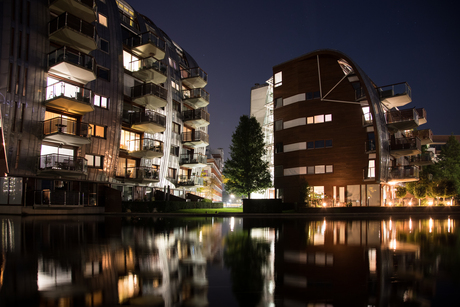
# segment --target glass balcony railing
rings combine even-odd
[[[195,99],[200,98],[205,100],[209,102],[209,93],[203,89],[199,89],[183,90],[182,94],[182,98],[185,100],[190,99]]]
[[[49,35],[51,35],[55,32],[63,28],[67,27],[73,30],[91,38],[95,41],[96,35],[95,27],[94,25],[66,12],[65,12],[49,22]]]
[[[162,39],[156,34],[152,32],[145,32],[138,35],[136,35],[125,40],[125,44],[128,46],[137,50],[136,48],[148,44],[153,45],[163,52],[164,54],[166,44],[164,40]],[[163,57],[159,58],[160,57],[156,56],[159,60],[163,60]]]
[[[207,162],[207,158],[205,155],[199,154],[195,154],[191,155],[183,154],[185,155],[180,155],[179,165],[192,164],[206,164]]]
[[[152,69],[165,75],[167,74],[167,65],[153,57],[150,57],[134,61],[129,63],[127,69],[132,72],[136,72],[141,70]]]
[[[73,15],[77,16],[90,23],[96,21],[96,14],[97,8],[95,0],[49,0],[49,7],[52,12],[59,14],[66,12],[72,12]]]
[[[194,131],[192,132],[186,132],[182,134],[182,142],[185,143],[191,142],[191,143],[195,142],[199,143],[201,142],[209,144],[209,135],[202,131]]]
[[[147,110],[138,112],[132,114],[132,119],[131,117],[132,124],[149,123],[155,124],[164,128],[166,127],[166,116],[153,111]]]
[[[164,143],[155,139],[145,138],[143,139],[136,139],[128,141],[126,146],[125,146],[121,148],[126,149],[130,151],[150,151],[159,153],[163,153],[164,149]]]
[[[412,166],[406,166],[390,167],[389,170],[389,180],[392,181],[397,181],[401,182],[418,180],[419,178],[419,170],[418,166],[414,166],[410,165]]]
[[[202,177],[194,176],[178,176],[177,183],[180,186],[203,186],[203,179]]]
[[[95,61],[93,57],[84,53],[77,51],[71,49],[65,46],[49,53],[48,56],[48,67],[51,67],[63,62],[67,62],[88,70],[94,71],[95,65]]]
[[[410,163],[412,164],[421,165],[425,165],[432,164],[434,160],[434,153],[432,152],[426,152],[421,154],[413,156],[410,157]]]
[[[196,120],[203,120],[207,122],[211,121],[210,120],[210,116],[208,112],[207,113],[205,109],[200,109],[202,108],[198,109],[184,111],[182,114],[183,116],[183,121]]]
[[[407,150],[411,151],[412,150],[417,151],[421,151],[421,142],[419,138],[417,137],[409,138],[404,137],[400,138],[396,138],[391,142],[390,146],[390,150],[392,151],[403,150]]]
[[[43,132],[45,136],[58,133],[61,134],[65,134],[69,135],[78,136],[90,139],[92,134],[92,127],[87,123],[83,123],[71,118],[56,117],[43,122]]]
[[[408,84],[407,82],[400,82],[402,83],[398,83],[381,87],[377,88],[381,99],[389,98],[393,97],[407,95],[410,99],[411,97],[411,88]]]
[[[84,158],[54,153],[40,156],[39,166],[41,170],[54,170],[73,171],[78,172],[87,173],[87,160]]]
[[[206,72],[199,67],[194,67],[196,68],[182,69],[181,70],[181,77],[182,79],[193,78],[197,77],[203,79],[206,83],[208,80],[208,76]]]
[[[143,166],[139,166],[141,167],[128,167],[124,169],[124,178],[126,179],[139,180],[153,180],[151,181],[159,180],[159,174],[158,170],[151,167]]]
[[[145,83],[140,85],[132,87],[131,90],[131,98],[134,99],[146,96],[147,95],[152,95],[160,98],[164,100],[167,100],[167,90],[164,88],[156,84],[152,83]]]
[[[46,87],[46,100],[50,100],[55,99],[60,97],[64,97],[69,99],[73,99],[77,101],[88,105],[92,105],[92,90],[85,88],[76,86],[72,84],[65,82],[60,82],[53,84]]]

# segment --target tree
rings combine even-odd
[[[406,196],[407,192],[407,191],[406,187],[402,186],[398,186],[396,189],[396,197],[400,199],[404,198]]]
[[[452,181],[455,187],[456,194],[460,194],[460,144],[457,140],[454,135],[451,135],[445,145],[441,148],[441,152],[438,156],[438,161],[430,168],[433,172],[433,179],[436,181],[440,181],[445,180]]]
[[[240,117],[240,121],[235,131],[232,136],[232,143],[230,147],[230,159],[225,162],[223,173],[227,180],[226,185],[226,189],[232,193],[240,195],[247,195],[248,199],[250,198],[250,193],[264,190],[271,187],[271,181],[270,174],[268,170],[268,162],[263,161],[262,157],[265,155],[265,147],[263,134],[261,126],[254,117],[244,115]]]

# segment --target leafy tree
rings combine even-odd
[[[438,161],[433,165],[429,169],[433,176],[434,181],[438,181],[437,182],[445,180],[451,181],[454,186],[457,196],[460,194],[460,144],[455,137],[451,135],[445,145],[442,147],[441,152],[438,156]]]
[[[312,191],[312,187],[310,187],[307,181],[303,179],[301,182],[301,186],[299,190],[299,204],[301,205],[305,205],[306,203],[308,207],[309,205],[309,201],[310,195]]]
[[[263,134],[261,126],[254,117],[244,115],[240,117],[240,122],[232,136],[232,143],[230,147],[230,159],[225,162],[223,173],[227,180],[226,184],[226,188],[229,192],[240,195],[247,195],[248,199],[250,198],[250,193],[261,191],[267,188],[271,187],[271,181],[270,174],[268,170],[268,162],[263,161],[262,157],[266,154]]]
[[[406,187],[402,186],[398,186],[396,189],[396,197],[400,199],[404,198],[406,196],[407,192],[407,191]]]

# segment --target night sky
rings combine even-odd
[[[274,66],[318,49],[333,49],[343,52],[356,62],[378,86],[407,81],[412,89],[412,102],[405,108],[422,107],[427,111],[427,124],[422,125],[421,129],[431,128],[434,134],[460,134],[460,99],[455,95],[460,87],[460,19],[458,15],[460,4],[456,1],[335,1],[331,0],[311,1],[234,0],[230,1],[203,0],[187,1],[171,0],[163,1],[141,0],[126,0],[136,10],[147,16],[177,43],[191,54],[208,74],[208,84],[205,89],[210,93],[209,112],[211,116],[209,131],[211,148],[223,148],[228,159],[231,136],[237,125],[240,116],[250,112],[250,89],[256,83],[263,83],[271,77]]]

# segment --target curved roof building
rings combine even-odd
[[[318,50],[273,67],[274,78],[275,164],[275,186],[278,196],[283,198],[285,202],[302,203],[306,194],[304,189],[308,186],[313,189],[308,198],[311,204],[322,206],[369,206],[390,205],[395,202],[394,185],[418,179],[419,166],[432,162],[422,156],[421,146],[431,143],[431,130],[417,130],[419,125],[426,122],[426,115],[424,109],[401,109],[411,102],[411,89],[406,82],[381,87],[377,86],[353,60],[341,52],[333,50]]]
[[[1,183],[16,187],[13,192],[5,192],[3,204],[38,206],[101,206],[114,189],[122,191],[124,200],[140,200],[151,199],[155,188],[162,189],[168,187],[178,196],[185,197],[186,191],[194,191],[202,185],[201,168],[206,165],[206,147],[209,142],[208,134],[209,116],[207,110],[209,95],[204,88],[208,80],[207,74],[192,57],[149,19],[122,0],[86,0],[14,1],[2,1],[2,21],[5,26],[1,29],[2,53],[0,67],[0,93],[3,100],[1,107],[5,154],[0,155],[0,166],[9,176]]]

